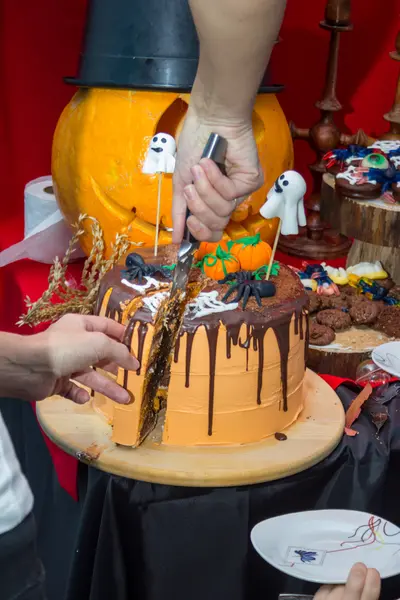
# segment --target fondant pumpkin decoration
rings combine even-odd
[[[236,272],[240,270],[240,264],[236,257],[229,252],[224,251],[219,245],[216,250],[215,254],[208,254],[203,258],[202,269],[205,275],[210,278],[217,281],[225,278],[230,273]]]
[[[215,253],[219,245],[224,251],[228,251],[228,241],[223,239],[219,242],[214,243],[212,242],[202,242],[199,248],[195,254],[195,260],[200,261],[208,254],[215,254]]]
[[[62,113],[54,135],[52,165],[55,192],[60,208],[68,223],[74,224],[82,213],[97,218],[103,230],[108,254],[116,233],[128,232],[132,241],[148,246],[154,246],[156,232],[158,175],[142,172],[151,139],[159,132],[166,132],[179,142],[179,135],[187,109],[189,95],[171,92],[124,90],[90,88],[79,90]],[[259,213],[269,189],[278,176],[293,165],[293,149],[291,136],[285,117],[275,96],[271,94],[262,94],[257,97],[253,114],[253,126],[261,164],[264,170],[265,182],[262,188],[250,196],[235,211],[226,229],[227,238],[234,240],[259,233],[263,241],[273,242],[278,220],[265,220]],[[171,243],[172,174],[163,174],[161,193],[159,244]],[[89,254],[91,247],[90,220],[86,220],[83,225],[85,232],[81,239],[83,250]]]
[[[259,233],[258,235],[251,236],[228,243],[228,249],[239,261],[241,270],[250,271],[254,271],[264,265],[268,265],[271,257],[272,251],[271,246],[267,243],[261,240]]]

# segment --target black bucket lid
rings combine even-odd
[[[198,38],[187,0],[89,0],[84,43],[80,58],[79,73],[76,78],[66,78],[65,82],[81,87],[89,87],[131,89],[148,89],[181,92],[191,91],[197,69],[199,50]],[[283,89],[283,85],[269,85],[267,73],[259,92],[276,93]]]

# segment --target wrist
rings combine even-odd
[[[44,334],[39,334],[28,336],[13,334],[2,333],[0,344],[0,386],[4,394],[14,398],[20,398],[26,400],[41,400],[39,389],[41,388],[41,383],[51,377],[51,370],[49,362],[49,357],[44,340]]]
[[[208,123],[219,123],[238,128],[246,127],[252,122],[253,100],[241,102],[237,99],[231,97],[225,92],[221,93],[220,86],[214,85],[208,80],[208,84],[204,86],[200,67],[192,89],[190,100],[190,109],[200,118]]]

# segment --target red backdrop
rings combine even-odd
[[[23,191],[25,183],[39,176],[49,174],[52,136],[58,117],[75,90],[62,82],[63,76],[76,73],[85,15],[85,0],[0,0],[1,45],[0,60],[1,77],[0,112],[0,157],[2,189],[0,228],[0,249],[18,241],[23,233]],[[399,66],[387,56],[394,47],[394,41],[399,25],[398,17],[400,0],[387,0],[383,3],[352,0],[354,31],[342,35],[338,89],[338,96],[344,107],[337,119],[338,124],[351,132],[361,127],[372,133],[384,132],[388,127],[381,115],[391,107]],[[300,127],[311,125],[319,115],[313,104],[320,97],[328,46],[328,33],[317,26],[323,16],[325,0],[288,0],[288,7],[281,34],[282,42],[275,48],[272,61],[272,72],[276,83],[285,83],[286,89],[279,97],[288,119],[294,120]],[[314,156],[305,142],[296,142],[296,166],[303,174],[307,174],[306,166]],[[38,277],[44,284],[46,271],[33,268],[30,283],[22,286],[35,297],[30,287]],[[21,267],[11,267],[4,270],[3,276],[21,277]],[[11,322],[21,306],[12,309],[7,321]]]

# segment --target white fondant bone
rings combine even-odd
[[[344,179],[352,185],[359,185],[364,175],[360,173],[358,166],[351,165],[344,171],[336,175],[337,179]],[[368,183],[374,184],[378,183],[374,180],[368,180]]]
[[[226,304],[218,299],[218,291],[212,291],[210,292],[203,292],[198,295],[193,302],[189,303],[186,310],[186,315],[192,318],[200,318],[212,314],[236,309],[238,307],[238,303],[232,303]]]
[[[374,149],[378,149],[384,152],[385,153],[387,153],[393,150],[396,150],[400,148],[400,144],[398,141],[384,140],[378,140],[372,144],[369,148]]]
[[[139,293],[144,295],[147,290],[152,287],[156,289],[160,289],[160,287],[164,287],[170,284],[158,281],[153,278],[145,276],[144,279],[147,281],[143,285],[135,284],[125,279],[122,279],[122,283],[127,286],[133,289]]]
[[[238,303],[232,303],[226,304],[218,299],[218,291],[213,291],[209,292],[202,292],[191,302],[186,306],[185,316],[192,318],[200,318],[211,314],[223,312],[236,309],[238,307]],[[144,305],[149,309],[154,317],[159,309],[162,302],[166,299],[168,292],[159,292],[153,295],[145,297],[143,300]]]
[[[304,179],[300,174],[295,171],[285,171],[276,181],[267,196],[267,200],[260,210],[260,214],[267,219],[278,217],[282,220],[281,229],[282,235],[297,235],[299,231],[299,226],[306,226],[306,219],[304,207],[304,197],[306,190],[306,184]]]

